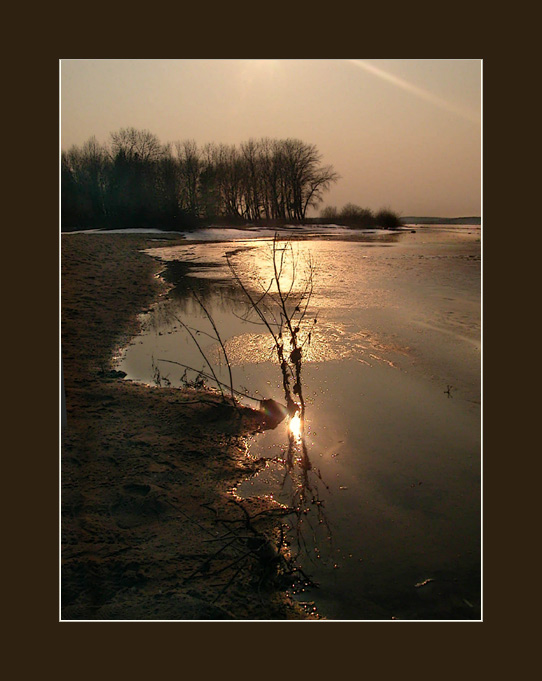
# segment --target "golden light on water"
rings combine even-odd
[[[289,425],[289,429],[296,441],[300,441],[301,437],[301,419],[299,413],[296,413],[291,419]]]
[[[393,352],[408,355],[408,348],[393,344],[368,331],[355,331],[338,322],[332,322],[324,319],[318,321],[317,325],[311,329],[311,342],[309,343],[306,334],[302,332],[299,336],[303,352],[303,362],[321,362],[350,359],[357,360],[369,365],[375,362],[390,362],[383,357],[385,353]],[[227,340],[225,344],[229,360],[232,366],[239,366],[276,360],[276,351],[269,334],[241,333]],[[218,364],[222,361],[222,350],[218,344],[209,351],[213,361]]]

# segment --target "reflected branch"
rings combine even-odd
[[[290,239],[281,240],[276,232],[271,245],[270,257],[273,277],[267,286],[258,275],[250,284],[242,279],[231,258],[227,257],[228,266],[235,280],[245,295],[250,305],[246,319],[252,311],[260,321],[254,322],[265,325],[273,339],[275,355],[281,372],[283,390],[289,420],[288,441],[283,453],[284,475],[282,481],[282,490],[291,485],[290,509],[295,519],[293,528],[298,548],[307,550],[303,529],[306,525],[315,535],[320,527],[324,527],[329,538],[331,533],[319,487],[321,483],[328,492],[330,488],[323,482],[320,472],[313,468],[306,443],[305,430],[306,402],[304,398],[302,377],[303,359],[303,347],[311,342],[311,334],[317,322],[317,313],[313,316],[310,324],[306,324],[314,287],[314,262],[309,258],[301,275],[297,254]],[[312,524],[313,509],[316,509],[316,527]],[[253,287],[260,289],[257,295],[252,292]]]

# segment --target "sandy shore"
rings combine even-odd
[[[244,436],[265,426],[259,413],[244,409],[240,415],[215,397],[178,389],[152,388],[126,382],[111,372],[111,359],[117,347],[138,330],[137,315],[167,292],[157,275],[162,266],[139,250],[158,244],[153,239],[131,234],[98,235],[68,234],[61,237],[61,340],[67,423],[63,427],[61,458],[61,620],[220,620],[224,619],[263,620],[308,618],[310,610],[293,603],[285,591],[293,576],[279,574],[280,557],[273,553],[283,510],[258,500],[240,506],[228,491],[234,484],[256,470],[258,464],[247,457]]]

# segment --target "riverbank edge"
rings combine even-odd
[[[141,251],[154,246],[186,244],[179,236],[158,238],[131,234],[67,234],[61,236],[61,355],[65,402],[61,447],[61,620],[262,620],[315,618],[310,609],[293,601],[282,587],[263,585],[260,563],[246,560],[246,569],[230,583],[218,574],[236,559],[236,541],[215,557],[221,536],[244,528],[245,514],[228,492],[238,481],[255,472],[257,464],[247,457],[245,437],[263,427],[261,414],[244,408],[239,419],[212,394],[202,396],[188,390],[153,388],[124,381],[112,371],[115,351],[136,333],[139,327],[138,316],[168,292],[159,275],[163,265]],[[262,513],[254,527],[271,538],[280,525],[280,511],[270,499],[247,502],[248,514]]]

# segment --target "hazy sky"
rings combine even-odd
[[[210,142],[238,144],[251,138],[297,138],[317,146],[324,165],[331,164],[342,177],[325,196],[323,205],[343,206],[347,201],[376,210],[386,206],[403,215],[478,216],[481,210],[481,60],[359,60],[355,59],[275,60],[192,59],[174,60],[104,60],[61,60],[61,149],[81,144],[94,135],[101,142],[109,142],[111,133],[125,127],[150,130],[164,143],[193,138],[200,145]]]

